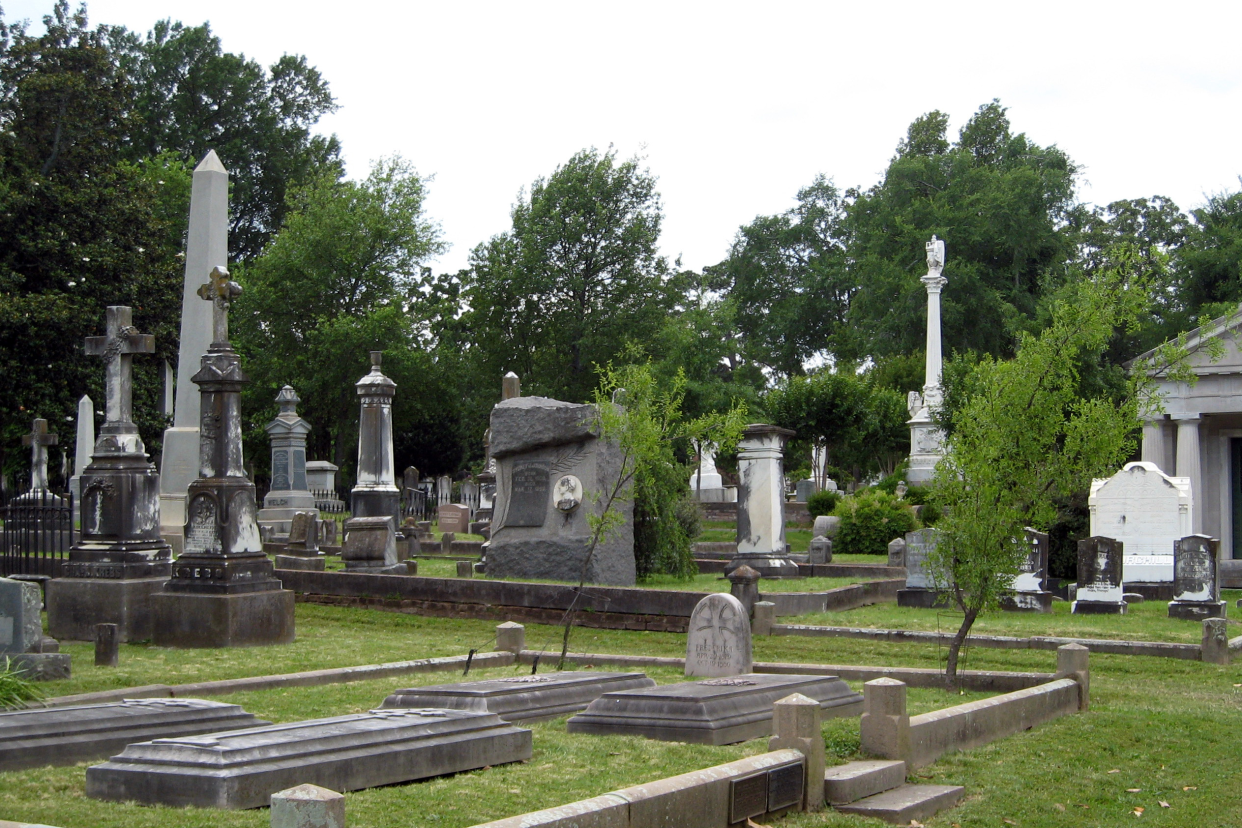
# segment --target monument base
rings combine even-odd
[[[590,543],[589,537],[576,538],[532,538],[517,540],[491,541],[486,553],[488,576],[500,578],[561,580],[576,582],[583,574],[583,565]],[[637,582],[633,551],[619,544],[602,543],[597,546],[586,569],[586,583],[614,586],[633,586]]]
[[[783,579],[800,577],[798,565],[788,557],[773,554],[751,553],[739,553],[731,559],[724,572],[726,577],[742,565],[748,566],[758,572],[763,578],[772,579]]]
[[[1125,602],[1100,602],[1081,600],[1075,600],[1072,605],[1072,614],[1124,614],[1126,607]]]
[[[527,722],[554,719],[583,709],[606,692],[653,687],[655,682],[642,673],[617,673],[597,672],[592,670],[531,675],[397,690],[383,701],[382,708],[423,708],[463,710],[492,713],[509,722]]]
[[[897,591],[897,603],[899,607],[920,608],[947,607],[950,603],[951,599],[948,593],[942,590],[914,589],[903,589]]]
[[[1170,581],[1151,581],[1145,582],[1125,581],[1123,585],[1124,592],[1141,594],[1146,600],[1161,601],[1171,601],[1174,597],[1174,583]]]
[[[352,561],[347,560],[345,563],[345,572],[353,574],[382,574],[405,575],[409,573],[405,561],[390,565],[370,565],[363,563],[356,564]]]
[[[291,643],[295,640],[294,609],[294,593],[290,590],[277,589],[234,594],[198,594],[186,592],[157,592],[152,595],[154,630],[153,641],[156,646],[191,648],[209,648],[259,646]]]
[[[1168,606],[1168,617],[1179,619],[1196,621],[1211,618],[1226,618],[1226,602],[1222,601],[1212,602],[1187,602],[1171,601]]]
[[[152,596],[169,580],[168,576],[126,579],[85,578],[58,578],[48,582],[47,590],[48,631],[54,638],[93,642],[95,636],[95,625],[102,623],[117,624],[120,642],[149,641],[153,636]]]
[[[304,556],[281,554],[276,554],[274,561],[276,569],[300,570],[305,571],[326,571],[326,561],[323,556]]]
[[[22,673],[22,678],[28,681],[48,681],[68,679],[71,677],[71,656],[67,653],[36,653],[12,654],[3,657],[8,659],[10,670]]]
[[[1053,595],[1049,592],[1015,592],[1003,596],[1000,600],[1000,608],[1005,611],[1016,612],[1029,612],[1048,613],[1052,612]]]

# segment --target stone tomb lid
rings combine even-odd
[[[772,706],[775,701],[794,693],[801,693],[819,702],[822,710],[828,718],[861,715],[863,698],[838,677],[749,673],[737,676],[685,682],[644,689],[609,692],[592,702],[585,711],[571,718],[566,726],[570,733],[641,735],[654,739],[716,745],[730,744],[771,734]]]
[[[515,676],[507,678],[409,688],[396,691],[384,700],[382,708],[440,708],[493,713],[505,721],[529,721],[554,718],[583,709],[606,692],[655,687],[655,682],[642,673],[609,673],[584,671]]]
[[[79,761],[106,757],[132,743],[163,737],[185,736],[266,725],[266,721],[258,719],[237,705],[198,699],[140,699],[109,703],[34,709],[0,713],[0,771],[50,765],[71,765]]]
[[[405,782],[528,759],[532,754],[532,732],[505,723],[493,714],[433,709],[381,709],[364,713],[252,728],[206,736],[154,740],[127,746],[121,754],[86,771],[86,792],[91,798],[167,805],[243,809],[267,806],[272,793],[307,783],[342,792]]]

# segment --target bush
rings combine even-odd
[[[934,504],[924,503],[918,514],[919,519],[922,524],[927,527],[933,526],[940,520],[943,515],[942,509],[938,506]]]
[[[832,514],[840,498],[840,493],[827,490],[820,490],[809,496],[807,502],[808,511],[812,519],[819,516]]]
[[[841,520],[834,544],[834,551],[844,554],[865,554],[884,555],[891,540],[914,530],[919,526],[911,507],[885,491],[874,487],[843,499],[834,512]]]

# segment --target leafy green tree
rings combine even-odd
[[[1191,211],[1194,221],[1178,254],[1183,278],[1182,291],[1187,308],[1195,315],[1217,316],[1233,309],[1242,301],[1242,191],[1211,196],[1204,206]]]

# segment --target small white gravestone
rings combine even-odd
[[[1154,463],[1138,461],[1126,464],[1121,471],[1107,479],[1093,481],[1089,497],[1091,535],[1113,538],[1123,543],[1125,579],[1129,582],[1170,582],[1174,580],[1173,548],[1176,541],[1191,534],[1193,495],[1189,478],[1167,476]]]
[[[724,677],[747,674],[753,672],[752,638],[748,615],[741,602],[730,594],[716,593],[707,596],[697,604],[690,618],[685,669],[685,675],[701,677]]]

